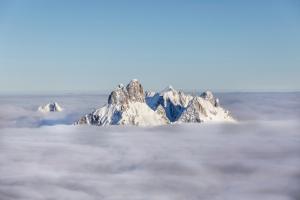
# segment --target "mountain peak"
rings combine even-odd
[[[49,103],[43,106],[40,106],[38,109],[38,111],[45,113],[50,112],[59,112],[63,111],[63,108],[56,102],[52,102],[54,103]]]
[[[199,96],[206,100],[210,102],[215,106],[219,106],[219,99],[216,99],[211,91],[208,90],[204,92]]]
[[[130,81],[131,82],[139,82],[139,80],[135,78]]]
[[[172,87],[174,86],[170,85],[164,88],[164,89],[160,91],[160,94],[166,93],[167,92],[171,92],[169,91],[174,92],[178,92]]]
[[[144,90],[141,84],[137,79],[134,79],[130,81],[130,82],[126,87],[127,92],[128,94],[129,100],[133,102],[145,102],[145,95]]]
[[[124,88],[124,85],[121,83],[120,83],[117,88]]]
[[[174,90],[173,86],[171,85],[170,84],[167,88],[169,89],[167,90]]]
[[[123,84],[119,84],[116,89],[111,92],[108,99],[108,104],[120,104],[124,105],[129,103],[130,102],[145,102],[145,96],[143,87],[137,79],[134,79],[129,82],[129,83],[125,88]]]

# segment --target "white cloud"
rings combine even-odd
[[[10,200],[21,199],[86,199],[173,199],[206,199],[221,200],[225,199],[236,200],[260,199],[267,200],[295,200],[300,198],[299,186],[300,182],[300,132],[300,127],[298,114],[299,102],[299,95],[286,98],[282,96],[276,98],[278,102],[271,97],[259,104],[261,96],[253,97],[236,95],[236,99],[230,96],[223,97],[223,105],[231,108],[233,114],[242,118],[241,122],[237,124],[191,124],[145,128],[129,127],[97,127],[64,125],[48,126],[39,126],[38,122],[47,119],[55,120],[64,119],[58,123],[68,123],[71,118],[90,110],[99,101],[89,97],[85,99],[89,104],[82,105],[83,98],[65,97],[58,99],[69,111],[61,115],[55,115],[41,116],[35,112],[35,108],[41,99],[33,99],[28,103],[16,101],[1,103],[1,124],[4,124],[0,130],[0,199]],[[18,120],[24,116],[22,124]],[[6,122],[12,124],[7,127]],[[105,101],[100,99],[100,104]]]

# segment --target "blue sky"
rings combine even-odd
[[[245,1],[189,1],[169,1],[165,0],[155,1],[65,1],[52,0],[46,1],[29,1],[0,0],[0,92],[14,92],[87,91],[98,91],[109,90],[121,82],[126,83],[133,78],[139,78],[146,88],[156,90],[171,84],[176,88],[187,89],[210,89],[220,91],[300,91],[300,2],[295,0]]]

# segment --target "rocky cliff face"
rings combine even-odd
[[[126,87],[122,84],[120,84],[114,91],[113,90],[109,96],[108,103],[109,104],[127,104],[130,102],[137,102],[144,103],[145,101],[145,95],[143,87],[137,79],[133,79]]]
[[[138,80],[137,79],[133,79],[127,86],[126,88],[128,95],[129,101],[133,102],[137,102],[144,103],[145,101],[145,95],[144,90],[142,86]]]
[[[110,93],[108,100],[108,104],[115,104],[113,105],[122,104],[128,104],[128,94],[126,89],[121,83],[115,90]]]
[[[142,86],[138,80],[134,79],[125,87],[121,84],[114,90],[113,90],[109,96],[107,104],[91,113],[84,116],[76,123],[79,124],[87,124],[103,126],[104,125],[134,125],[139,126],[156,125],[160,125],[172,123],[190,123],[188,122],[197,123],[210,121],[229,122],[234,121],[229,112],[220,107],[218,98],[217,100],[210,91],[206,91],[199,96],[192,96],[176,90],[170,86],[158,93],[150,92],[145,92]]]

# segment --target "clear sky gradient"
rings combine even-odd
[[[171,84],[176,88],[187,89],[210,89],[220,91],[300,91],[300,1],[292,0],[210,1],[191,0],[173,1],[162,0],[152,1],[113,1],[100,1],[52,0],[46,1],[0,0],[0,92],[7,92],[98,91],[110,90],[121,82],[126,83],[133,78],[138,78],[147,89],[157,90]]]

